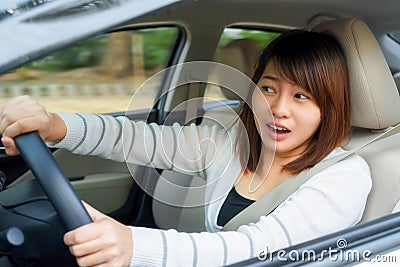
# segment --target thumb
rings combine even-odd
[[[94,222],[99,220],[102,219],[107,218],[109,217],[94,208],[85,202],[83,200],[82,203],[86,209],[90,216]]]
[[[17,148],[13,139],[9,137],[5,136],[2,136],[1,139],[1,141],[6,151],[7,155],[11,156],[19,154],[19,152]]]

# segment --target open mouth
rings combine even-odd
[[[270,129],[274,132],[280,134],[290,133],[291,131],[289,129],[282,127],[277,126],[272,124],[267,124],[268,128]]]

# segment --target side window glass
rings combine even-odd
[[[155,73],[167,66],[170,57],[180,30],[176,27],[160,27],[154,28],[116,32],[96,37],[63,50],[58,51],[42,59],[37,60],[8,73],[0,75],[0,105],[15,97],[28,94],[45,106],[50,111],[98,113],[120,112],[126,110],[132,97],[143,82]],[[152,107],[159,86],[155,85],[150,88],[145,88],[147,92],[137,95],[142,98],[134,108],[143,109]]]
[[[214,61],[234,67],[245,74],[251,79],[259,54],[266,46],[280,34],[278,33],[259,30],[253,30],[234,28],[226,28],[223,33],[220,39],[214,60]],[[205,102],[230,99],[233,95],[225,92],[218,86],[210,84],[206,86],[205,95]]]

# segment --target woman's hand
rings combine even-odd
[[[19,153],[12,138],[21,134],[33,131],[38,131],[39,134],[44,141],[55,141],[62,140],[66,134],[66,126],[60,117],[55,114],[47,112],[45,108],[28,96],[21,96],[7,102],[0,110],[0,132],[3,136],[1,140],[8,155],[15,155]]]
[[[76,258],[79,266],[129,266],[132,258],[133,244],[132,236],[130,228],[101,213],[85,203],[84,204],[87,210],[94,222],[80,227],[74,230],[69,232],[64,235],[64,243],[69,246],[71,252]]]

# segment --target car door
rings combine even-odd
[[[57,3],[45,1],[21,1],[17,7],[4,9],[0,18],[0,33],[10,42],[2,42],[0,60],[0,106],[19,95],[29,95],[50,111],[64,112],[100,113],[115,116],[126,116],[133,120],[156,121],[161,102],[157,101],[161,93],[163,80],[158,80],[144,86],[142,84],[160,70],[173,64],[179,52],[179,44],[183,41],[181,29],[173,25],[153,25],[145,27],[133,27],[130,21],[136,17],[177,1],[165,1],[161,3],[154,1],[126,1],[114,6],[112,0],[108,5],[93,1],[62,1]],[[53,154],[80,197],[100,210],[113,216],[125,223],[132,222],[134,211],[131,204],[136,202],[138,209],[144,194],[131,177],[138,171],[142,177],[147,172],[143,169],[90,156],[78,156],[64,150],[53,150]],[[6,187],[34,178],[20,156],[8,157],[3,148],[0,152],[0,169],[6,178]],[[23,35],[25,31],[37,31],[37,38],[32,40],[32,34]],[[23,47],[12,44],[19,37],[18,43],[30,44]],[[8,30],[11,26],[15,31],[12,35]],[[113,12],[119,16],[112,16]]]

